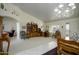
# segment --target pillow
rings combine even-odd
[[[73,33],[73,36],[72,34],[71,40],[76,41],[79,39],[79,38],[77,33]]]

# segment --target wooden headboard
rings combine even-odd
[[[78,55],[79,53],[79,42],[67,40],[63,39],[59,39],[58,42],[58,54],[65,54],[74,55]]]
[[[57,49],[57,53],[59,54],[72,55],[79,55],[79,42],[69,40],[65,40],[65,38],[62,38],[61,34],[58,30],[55,34],[57,39],[57,46],[58,44]]]

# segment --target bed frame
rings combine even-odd
[[[79,55],[79,42],[69,40],[65,40],[65,39],[61,37],[61,34],[58,30],[55,34],[57,39],[57,43],[58,47],[57,45],[57,51],[58,55],[64,54],[65,55]]]
[[[60,56],[60,54],[71,55],[79,55],[79,42],[73,41],[62,39],[58,39],[58,43],[57,52]]]

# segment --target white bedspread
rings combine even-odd
[[[54,49],[56,46],[57,48],[57,46],[56,42],[52,41],[52,42],[42,45],[39,46],[28,50],[22,51],[18,53],[15,54],[17,55],[40,55],[45,53],[52,49]]]
[[[25,39],[27,40],[19,39],[12,39],[9,51],[10,56],[11,55],[39,55],[43,54],[56,47],[57,47],[56,41],[57,40],[52,38],[52,37],[33,37],[35,38]]]

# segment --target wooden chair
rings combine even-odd
[[[9,37],[7,33],[3,33],[0,37],[0,54],[3,55],[7,55],[9,50],[10,42]],[[5,53],[4,51],[3,46],[3,43],[4,41],[8,43],[7,49]]]

